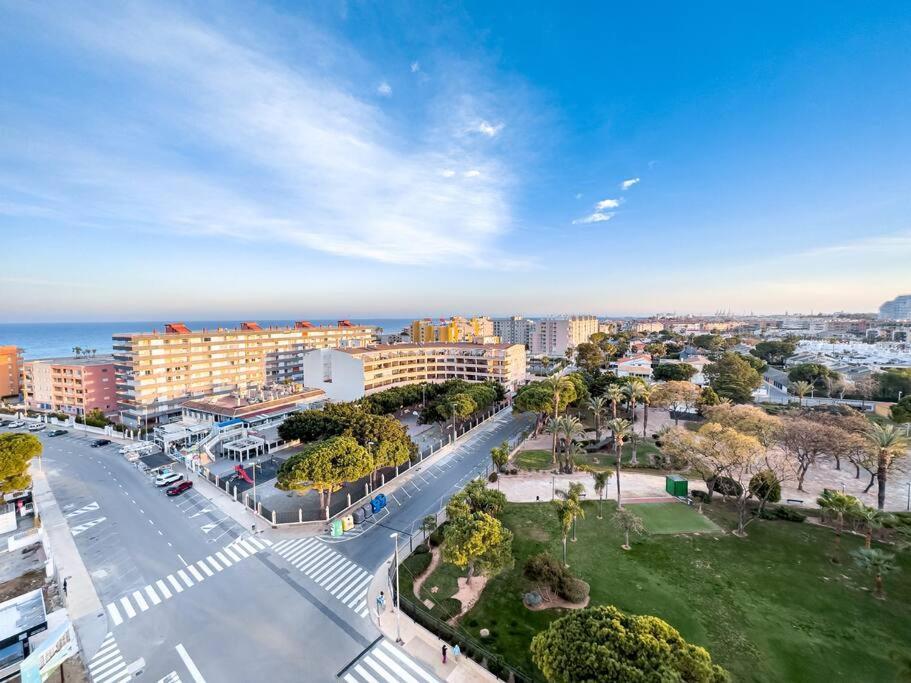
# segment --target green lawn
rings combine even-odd
[[[670,534],[700,532],[719,532],[721,528],[705,515],[699,513],[691,506],[678,502],[668,503],[650,503],[630,505],[629,509],[641,518],[649,534]]]
[[[552,455],[550,450],[527,450],[518,452],[514,459],[514,463],[519,469],[532,470],[548,470],[552,469]]]
[[[609,521],[614,504],[605,505],[605,519],[597,520],[597,501],[585,502],[586,518],[577,524],[578,542],[569,544],[570,570],[591,585],[592,604],[613,604],[628,612],[660,616],[680,631],[687,640],[706,647],[716,661],[730,671],[736,681],[908,681],[907,634],[911,633],[911,560],[907,555],[897,558],[902,571],[886,576],[887,602],[875,600],[867,589],[873,582],[847,559],[842,565],[832,565],[827,558],[834,537],[830,529],[781,521],[758,521],[749,526],[746,540],[728,534],[658,535],[637,538],[629,552],[621,550],[622,538]],[[561,614],[556,609],[532,613],[522,605],[521,596],[528,588],[521,574],[526,557],[545,550],[560,558],[561,546],[556,516],[550,504],[509,504],[502,519],[514,533],[515,567],[491,580],[477,605],[461,620],[462,627],[477,639],[481,627],[492,630],[486,644],[526,671],[535,672],[528,649],[532,636]],[[665,528],[679,517],[631,505],[658,528]],[[708,514],[725,529],[732,528],[732,514],[714,505]],[[846,551],[860,546],[860,538],[844,537]]]

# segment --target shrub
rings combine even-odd
[[[781,487],[780,482],[772,470],[763,470],[752,477],[749,483],[749,492],[758,499],[771,503],[775,503],[781,500]]]
[[[432,560],[432,556],[428,553],[417,553],[408,557],[402,564],[402,569],[407,572],[412,576],[417,577],[424,573],[428,568]]]
[[[590,588],[589,584],[582,580],[573,577],[566,571],[557,593],[564,599],[573,603],[583,603],[589,594]]]
[[[498,477],[498,473],[494,471],[490,473],[488,477],[488,481],[492,483],[497,481]]]
[[[709,503],[708,494],[701,490],[694,490],[690,492],[690,496],[695,500],[705,503]]]
[[[444,530],[448,523],[444,523],[432,533],[429,537],[429,542],[432,547],[437,547],[441,545],[443,541]]]
[[[806,521],[807,515],[795,509],[783,506],[767,508],[760,511],[759,516],[764,519],[790,521],[800,523]]]
[[[422,543],[417,545],[414,550],[414,554],[421,554],[430,552],[430,547],[426,543]]]
[[[545,552],[530,556],[523,569],[523,575],[531,582],[547,588],[557,593],[565,573],[565,568],[556,558]]]
[[[724,496],[728,496],[737,497],[741,496],[743,492],[743,488],[740,483],[730,477],[720,476],[713,481],[713,490],[718,493]]]
[[[462,603],[455,598],[449,597],[437,601],[437,604],[432,611],[445,620],[460,614],[462,610]]]

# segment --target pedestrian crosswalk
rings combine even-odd
[[[94,501],[82,507],[67,513],[64,516],[67,518],[73,518],[84,514],[88,512],[97,511],[100,509],[98,502]]]
[[[74,537],[79,535],[99,524],[106,521],[106,517],[102,517],[95,519],[76,526],[71,527],[71,532]]]
[[[372,578],[371,574],[315,537],[280,541],[273,545],[272,550],[316,583],[324,590],[365,619],[368,615],[367,596],[368,587]]]
[[[106,609],[114,626],[118,626],[142,613],[224,570],[248,557],[256,554],[272,545],[271,541],[254,537],[238,539],[211,555],[149,584],[141,589],[133,591],[107,604]]]
[[[93,656],[88,665],[89,672],[93,683],[121,683],[130,680],[131,676],[112,633],[108,632],[98,652]]]
[[[416,662],[403,650],[388,640],[384,638],[358,658],[340,677],[347,683],[440,683],[440,679],[428,672]]]
[[[168,674],[159,680],[157,683],[181,683],[180,677],[176,671],[173,671]]]

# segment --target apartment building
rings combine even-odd
[[[354,325],[345,319],[333,326],[316,326],[304,320],[289,327],[262,327],[254,322],[244,322],[237,329],[191,330],[181,323],[169,323],[162,332],[119,334],[113,336],[114,359],[117,373],[117,397],[125,424],[145,426],[165,422],[180,415],[182,403],[189,399],[276,384],[303,381],[303,354],[311,349],[361,347],[373,342],[375,327]]]
[[[116,381],[113,355],[87,357],[69,357],[24,361],[21,374],[23,399],[29,409],[54,411],[75,415],[83,415],[97,409],[109,416],[117,413]]]
[[[498,382],[510,390],[517,388],[525,379],[526,367],[526,355],[524,346],[516,344],[439,343],[407,344],[338,349],[327,349],[308,352],[304,358],[304,371],[305,383],[308,387],[322,389],[332,401],[352,401],[382,390],[398,386],[422,382],[440,382],[452,379],[480,382],[489,380]]]
[[[22,350],[16,346],[6,345],[0,347],[0,398],[13,397],[18,397],[20,390],[20,379],[22,363]]]
[[[512,316],[507,318],[494,318],[492,321],[493,333],[502,343],[515,344],[521,344],[529,349],[534,331],[535,321],[519,316]]]
[[[599,331],[598,319],[594,316],[579,315],[562,317],[538,319],[535,324],[530,346],[531,354],[538,356],[561,357],[565,355],[567,351],[590,339],[591,335]]]
[[[411,325],[411,342],[416,343],[455,342],[472,342],[484,338],[489,338],[495,335],[493,322],[490,318],[477,316],[469,319],[459,316],[454,316],[448,319],[441,318],[437,321],[429,318],[413,321]]]
[[[879,318],[886,320],[911,320],[911,294],[897,296],[895,299],[886,302],[881,305],[879,311]]]

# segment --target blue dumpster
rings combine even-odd
[[[385,494],[380,494],[372,499],[371,504],[372,509],[373,513],[377,513],[386,506],[387,503]]]

